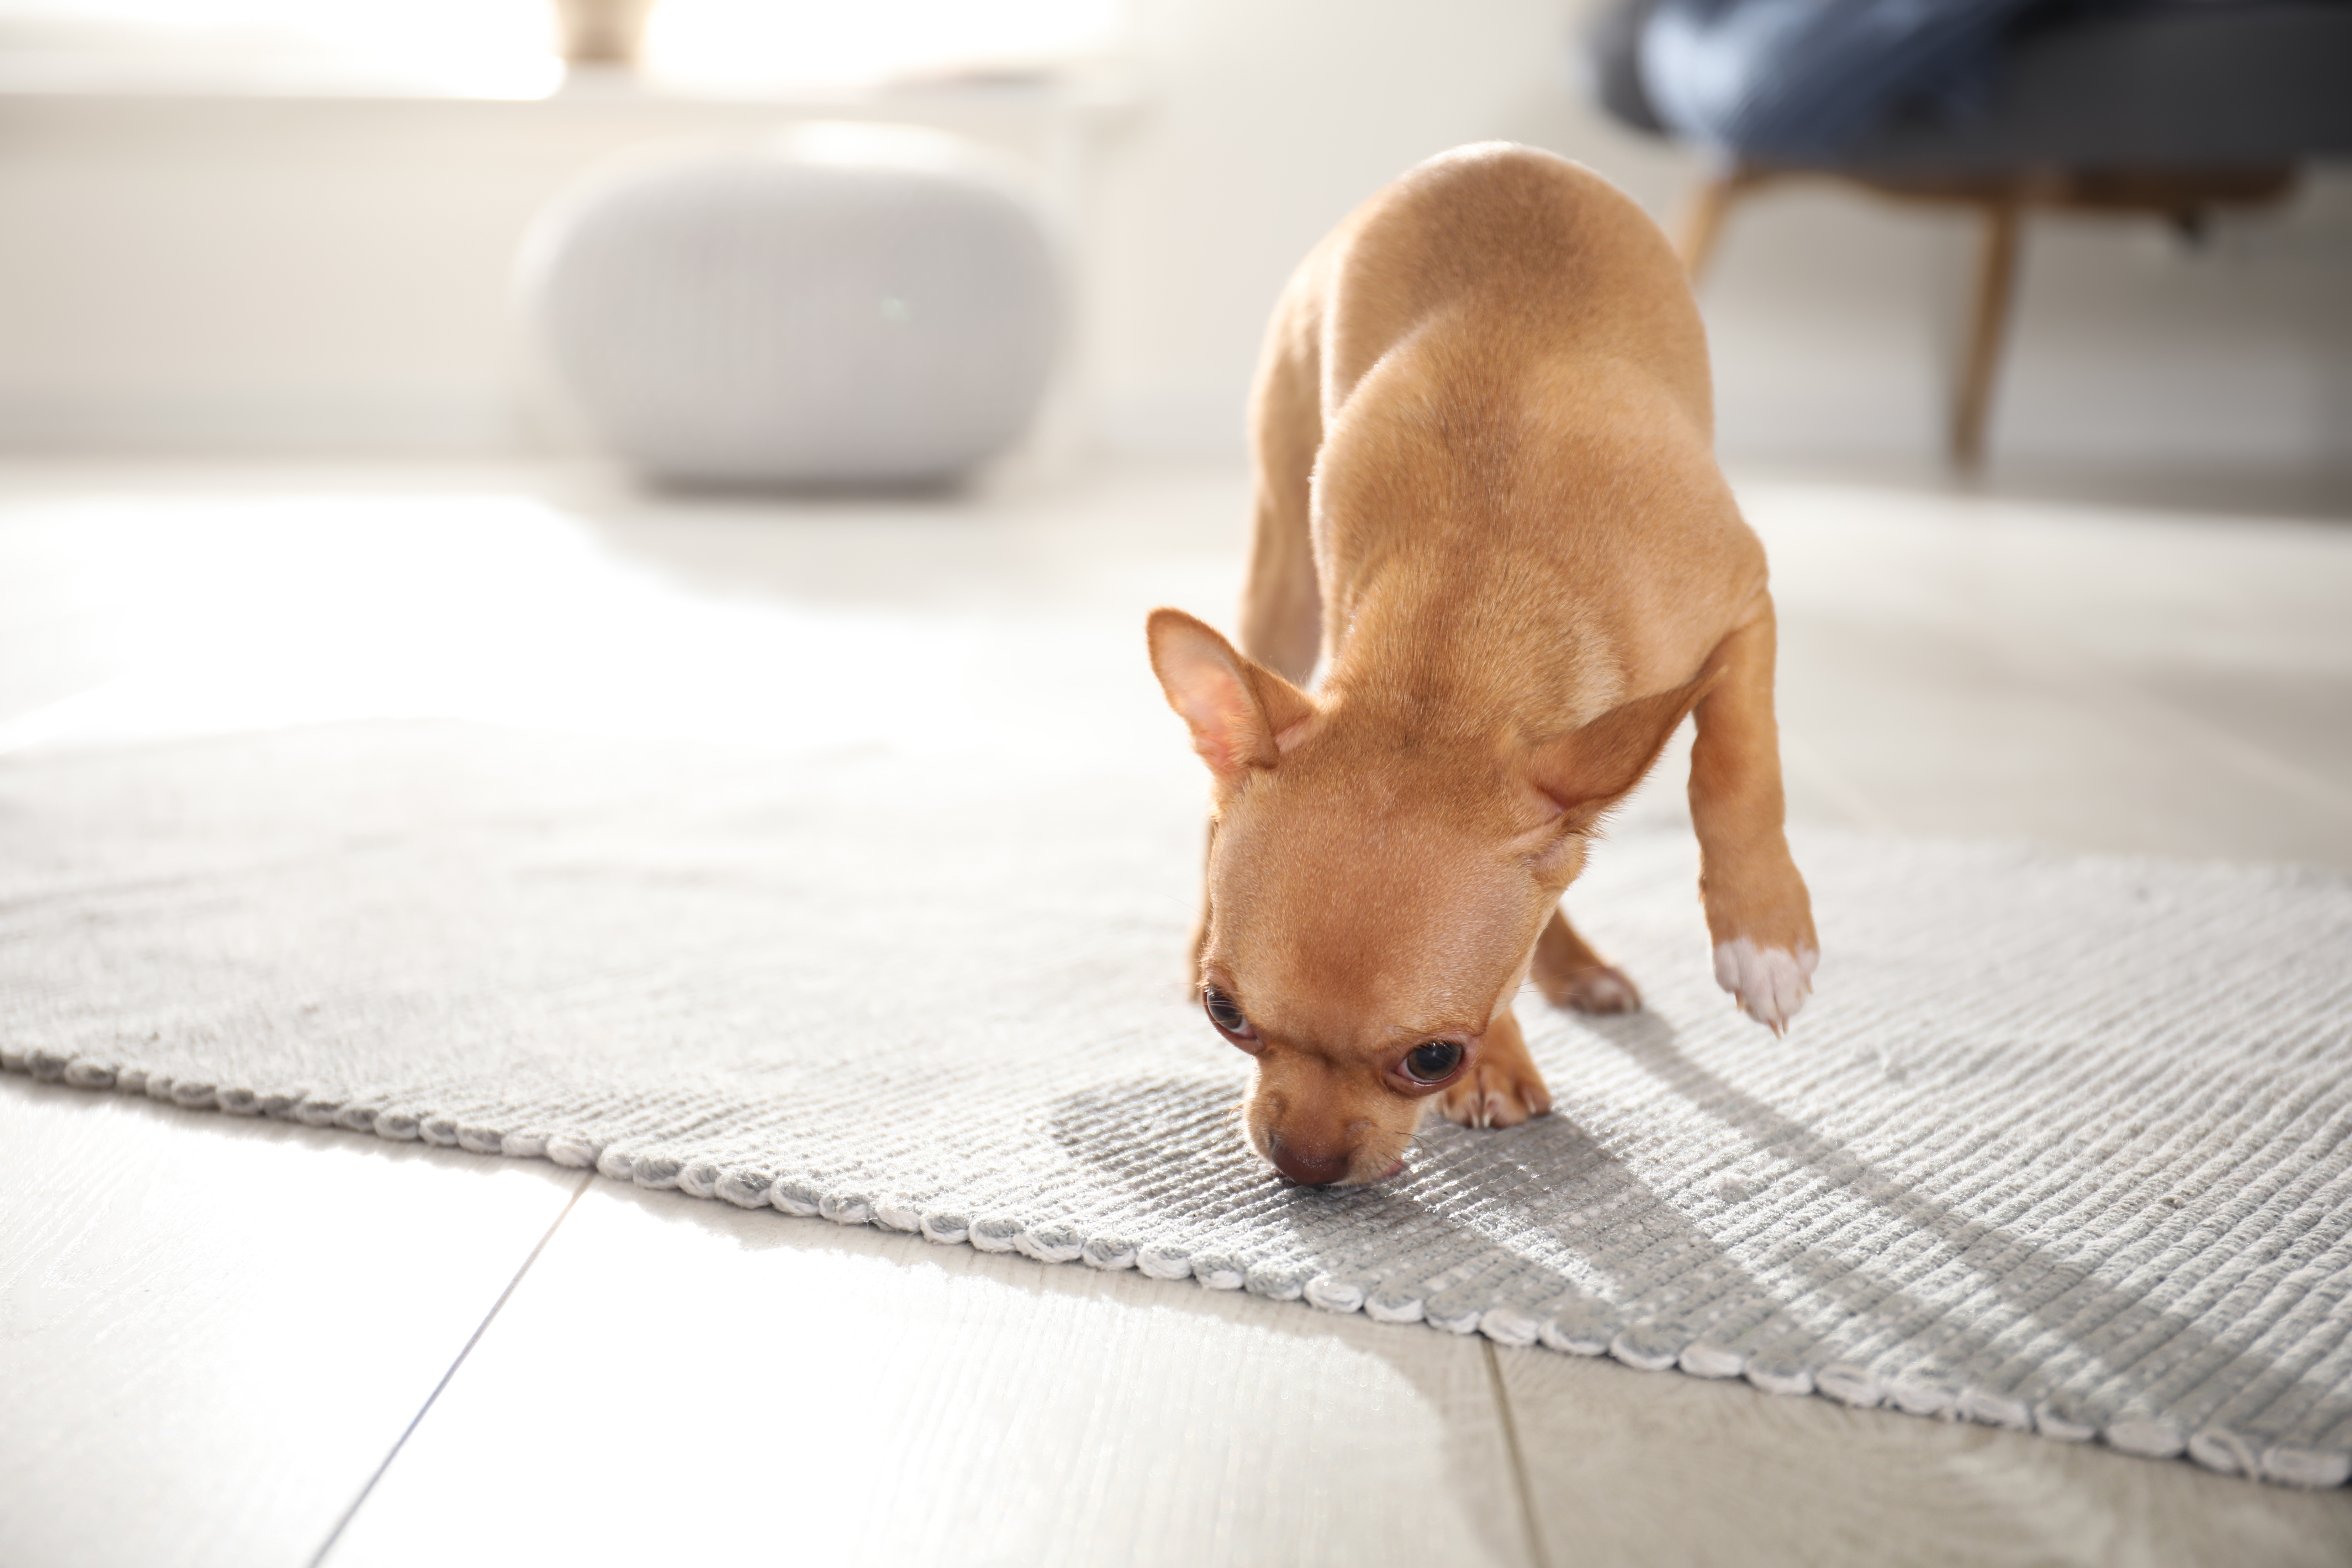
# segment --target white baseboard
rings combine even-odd
[[[583,452],[586,443],[506,387],[341,387],[162,393],[0,389],[0,452],[255,456],[526,457]],[[2032,362],[2015,367],[1996,402],[1991,444],[1995,459],[2293,470],[2342,467],[2352,436],[2328,428],[2331,400],[2294,375],[2223,363],[2184,376],[2178,366],[2149,366],[2128,391],[2114,376]],[[1727,460],[1908,462],[1939,458],[1945,421],[1939,394],[1926,371],[1814,359],[1782,361],[1767,375],[1760,365],[1727,365],[1719,382],[1718,447]],[[1243,389],[1176,387],[1118,391],[1058,413],[1049,447],[1065,459],[1078,452],[1154,458],[1238,459],[1246,450]]]
[[[0,452],[142,452],[176,454],[498,456],[535,450],[541,447],[505,388],[464,386],[394,388],[342,386],[173,392],[71,391],[0,388]]]

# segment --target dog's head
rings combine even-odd
[[[1244,656],[1194,616],[1162,608],[1148,623],[1153,668],[1213,778],[1207,913],[1197,980],[1208,1022],[1256,1063],[1244,1119],[1254,1147],[1286,1174],[1308,1184],[1375,1182],[1397,1170],[1427,1103],[1472,1068],[1492,1023],[1512,1004],[1543,921],[1582,866],[1587,837],[1601,814],[1635,784],[1703,689],[1703,682],[1624,705],[1562,737],[1418,736],[1318,700]]]

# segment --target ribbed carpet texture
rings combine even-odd
[[[1710,979],[1687,833],[1636,820],[1614,834],[1569,901],[1582,928],[1646,988],[1641,1015],[1591,1020],[1519,1000],[1558,1112],[1516,1131],[1429,1128],[1400,1178],[1370,1190],[1299,1190],[1260,1165],[1236,1130],[1247,1064],[1202,1022],[1181,975],[1200,839],[1190,759],[1147,776],[1013,753],[923,759],[880,749],[770,757],[425,722],[380,722],[0,758],[0,1060],[79,1087],[561,1163],[710,1199],[1276,1300],[1930,1416],[1990,1423],[2307,1487],[2343,1484],[2352,1458],[2352,886],[2326,874],[2108,858],[1812,832],[1797,837],[1825,939],[1816,999],[1785,1040],[1738,1016]]]

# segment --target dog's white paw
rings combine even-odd
[[[1715,973],[1720,986],[1734,995],[1742,1010],[1780,1034],[1801,1007],[1810,989],[1810,979],[1819,961],[1818,952],[1808,947],[1793,953],[1785,948],[1759,947],[1750,939],[1740,938],[1717,945],[1714,951]]]

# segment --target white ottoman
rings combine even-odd
[[[542,368],[593,435],[615,455],[658,481],[719,486],[916,485],[950,479],[1014,443],[1032,421],[1050,373],[1063,313],[1055,258],[1039,209],[1013,167],[958,138],[908,127],[817,123],[753,143],[633,155],[588,176],[536,220],[518,268],[521,304]]]

